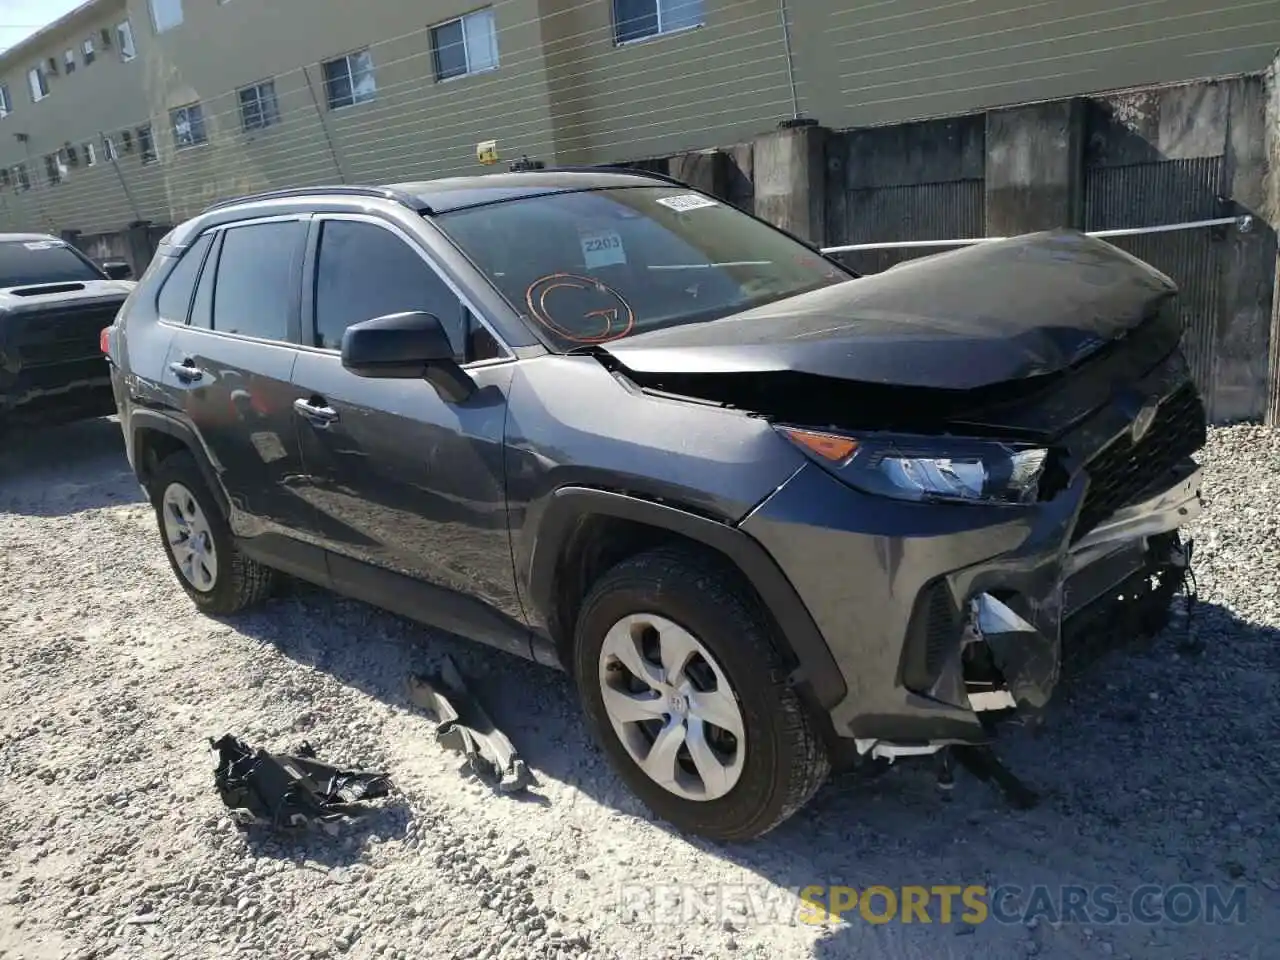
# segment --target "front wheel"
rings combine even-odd
[[[683,831],[722,841],[745,841],[764,835],[803,806],[826,779],[830,762],[808,713],[793,687],[770,620],[741,576],[718,560],[683,548],[660,548],[622,562],[597,581],[583,602],[575,636],[575,674],[589,727],[623,780],[655,813]]]

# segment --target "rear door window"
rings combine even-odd
[[[184,253],[163,284],[158,299],[157,308],[160,319],[178,324],[187,323],[195,283],[212,240],[212,235],[207,234],[198,238]]]
[[[216,281],[213,289],[212,326],[214,330],[267,340],[288,341],[299,288],[300,258],[307,227],[302,221],[278,221],[233,227],[225,231],[218,259]]]
[[[189,323],[190,326],[206,329],[212,328],[212,309],[216,270],[221,242],[222,234],[218,233],[213,236],[211,249],[206,258],[205,268],[201,271],[191,308]]]

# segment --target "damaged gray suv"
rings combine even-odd
[[[542,170],[397,185],[283,191],[220,204],[172,231],[104,339],[130,462],[151,498],[173,572],[199,609],[230,615],[268,597],[278,571],[571,673],[592,732],[624,781],[659,815],[680,829],[726,841],[756,838],[802,807],[837,761],[901,756],[989,743],[999,716],[1043,710],[1077,644],[1159,629],[1187,559],[1176,528],[1198,511],[1205,413],[1183,357],[1173,283],[1109,244],[1070,231],[1037,234],[930,257],[862,278],[765,222],[671,180],[624,172]]]

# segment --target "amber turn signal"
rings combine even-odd
[[[781,426],[780,431],[791,440],[824,459],[834,462],[840,462],[849,458],[856,450],[858,446],[857,441],[847,437]]]

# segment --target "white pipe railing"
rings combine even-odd
[[[1104,239],[1164,233],[1221,226],[1234,225],[1242,232],[1249,232],[1253,225],[1253,217],[1249,214],[1244,216],[1219,218],[1148,227],[1112,229],[1086,232],[1088,236]],[[983,237],[975,238],[944,240],[895,241],[865,243],[827,247],[821,251],[825,254],[835,254],[852,252],[916,248],[941,248],[965,246],[1010,239],[1006,237]]]

